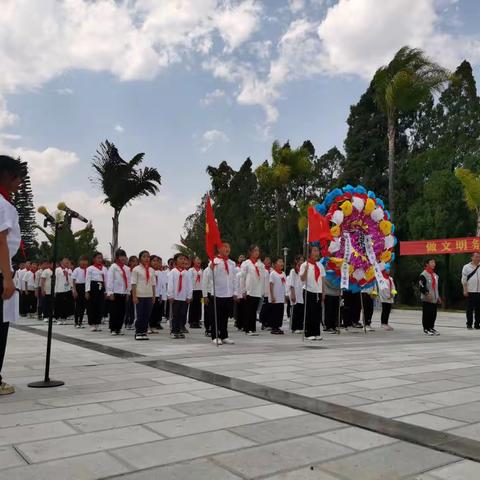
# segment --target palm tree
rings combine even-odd
[[[456,176],[462,184],[464,191],[465,200],[469,209],[475,212],[477,217],[476,237],[480,237],[480,176],[465,168],[458,168],[454,171]]]
[[[394,196],[395,148],[398,113],[416,110],[420,104],[428,100],[433,93],[439,91],[444,84],[450,77],[449,71],[428,59],[422,50],[404,46],[396,54],[389,64],[378,69],[374,76],[373,83],[377,107],[387,115],[388,163],[388,198],[390,212],[393,216],[395,207]]]
[[[100,148],[94,157],[92,165],[96,173],[96,179],[105,195],[103,203],[108,204],[114,209],[112,231],[111,253],[113,258],[118,247],[119,229],[119,218],[121,211],[135,199],[142,196],[157,195],[162,178],[156,168],[148,167],[140,168],[145,153],[138,153],[128,162],[122,159],[115,145],[107,140],[100,144]]]

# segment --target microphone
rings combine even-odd
[[[49,222],[53,224],[56,222],[55,218],[49,213],[45,206],[40,206],[37,211],[39,213],[43,215],[47,220]]]
[[[73,210],[70,209],[64,202],[60,202],[57,206],[58,210],[60,210],[65,212],[73,218],[75,218],[85,223],[89,223],[89,220],[84,217],[77,212]]]

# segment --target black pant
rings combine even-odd
[[[371,325],[374,311],[374,303],[373,299],[370,294],[366,293],[362,293],[363,313],[366,325]]]
[[[188,322],[191,327],[199,327],[202,316],[202,290],[193,290],[193,293],[191,302],[189,305],[188,318]]]
[[[171,307],[172,309],[172,316],[171,329],[172,333],[181,333],[181,330],[185,327],[186,323],[187,315],[188,305],[186,301],[174,300]]]
[[[343,292],[344,303],[344,307],[343,318],[345,327],[351,327],[352,325],[360,322],[361,306],[360,297],[360,293],[354,293],[347,291]]]
[[[2,377],[1,375],[4,359],[6,348],[8,333],[9,326],[9,322],[3,322],[3,301],[1,301],[1,308],[2,312],[0,322],[0,384],[2,381]]]
[[[49,294],[42,297],[42,314],[44,319],[49,319],[52,311],[53,302],[52,301],[52,296]]]
[[[389,303],[382,302],[381,322],[382,325],[388,325],[389,318],[392,307],[392,305],[393,304]]]
[[[134,324],[135,318],[135,306],[132,299],[132,296],[129,296],[126,307],[125,318],[125,326],[130,326]]]
[[[245,332],[255,332],[256,330],[257,313],[258,307],[260,301],[260,297],[247,296],[245,302],[245,321],[244,328]]]
[[[303,324],[304,322],[304,304],[302,303],[298,303],[298,302],[292,306],[292,317],[291,330],[294,331],[302,331],[304,328]]]
[[[82,323],[86,308],[85,289],[85,284],[76,284],[77,297],[75,300],[75,325],[81,325]]]
[[[88,324],[92,326],[101,324],[103,318],[105,299],[105,288],[103,282],[96,282],[92,281],[90,285],[89,299],[87,305]]]
[[[218,336],[221,340],[228,338],[228,320],[233,314],[233,297],[216,297],[217,320]],[[217,338],[217,334],[214,323],[213,325],[212,323],[211,334],[212,339]]]
[[[148,324],[153,306],[153,302],[152,297],[138,297],[138,302],[136,305],[136,310],[135,333],[138,334],[147,334],[148,328]]]
[[[468,293],[466,314],[467,320],[467,326],[471,327],[475,318],[475,327],[480,327],[480,293]]]
[[[149,321],[149,327],[152,328],[159,328],[161,327],[162,313],[162,309],[163,303],[157,298],[154,304],[153,304],[151,313]]]
[[[19,311],[21,316],[26,316],[28,312],[28,295],[26,291],[20,290],[19,305]]]
[[[269,303],[268,298],[269,297],[264,297],[263,300],[259,317],[260,322],[264,328],[271,327],[270,322],[270,312],[269,314],[271,304]]]
[[[29,315],[30,314],[36,313],[37,309],[37,298],[35,294],[35,290],[29,290],[28,289],[27,294],[26,303],[27,301],[26,311]]]
[[[42,295],[41,288],[38,288],[37,291],[37,313],[39,320],[42,315],[43,311],[43,304],[44,298]]]
[[[269,322],[272,330],[280,330],[283,324],[284,310],[284,303],[273,303],[269,305],[269,318],[270,318]]]
[[[235,312],[235,321],[236,319],[235,325],[237,329],[242,330],[243,330],[245,326],[246,310],[246,300],[243,298],[239,298],[239,300],[234,304],[235,309],[234,314]]]
[[[64,320],[68,318],[72,314],[74,309],[73,302],[73,296],[71,290],[66,292],[56,293],[55,296],[55,318]]]
[[[339,314],[340,300],[340,296],[326,295],[325,298],[325,329],[336,329],[339,325]]]
[[[114,294],[114,298],[111,302],[110,308],[109,327],[112,332],[120,332],[123,326],[125,315],[126,307],[127,295],[118,294]]]
[[[213,296],[209,293],[208,292],[207,297],[208,300],[204,310],[204,326],[206,334],[210,335],[211,331],[211,327],[213,322]]]
[[[430,330],[434,328],[437,315],[437,303],[422,302],[422,322],[424,330]]]
[[[321,300],[322,294],[315,293],[308,291],[304,291],[304,302],[306,310],[305,329],[305,337],[320,336],[320,326],[322,318],[322,302]]]

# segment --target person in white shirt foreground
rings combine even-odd
[[[274,260],[274,267],[270,274],[270,283],[269,281],[270,292],[269,323],[271,327],[271,334],[284,334],[282,329],[286,298],[287,296],[287,283],[285,274],[283,271],[284,265],[284,261],[281,257]]]
[[[464,295],[467,300],[466,318],[467,322],[466,323],[467,329],[472,329],[472,325],[476,329],[480,329],[480,253],[478,252],[472,253],[471,262],[465,265],[462,270],[461,280]]]
[[[123,335],[122,328],[125,317],[127,300],[131,290],[129,270],[126,265],[127,259],[126,252],[120,249],[115,252],[115,262],[109,267],[107,278],[107,297],[110,302],[109,325],[111,335]]]
[[[72,290],[75,303],[75,328],[84,328],[83,323],[83,319],[85,314],[87,302],[86,301],[86,294],[85,290],[86,276],[87,269],[89,265],[89,260],[86,255],[82,255],[79,259],[78,267],[73,270],[72,277]]]
[[[324,267],[319,261],[320,255],[319,247],[315,246],[309,246],[309,256],[308,261],[303,263],[300,269],[300,278],[304,285],[305,331],[304,335],[307,340],[322,340],[320,327],[322,316],[323,288],[323,281],[326,274]]]

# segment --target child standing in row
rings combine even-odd
[[[180,339],[185,338],[185,336],[188,305],[191,301],[193,291],[191,274],[184,269],[187,259],[185,255],[179,253],[174,256],[175,267],[170,271],[168,279],[168,291],[167,295],[171,306],[172,315],[171,330],[171,338],[176,339]]]
[[[95,252],[93,256],[93,264],[87,268],[86,273],[85,290],[86,294],[88,322],[91,327],[91,331],[97,332],[102,330],[99,326],[102,321],[104,309],[104,305],[106,296],[106,283],[108,272],[103,262],[103,255],[99,252]]]
[[[304,261],[303,256],[299,255],[295,258],[294,268],[291,269],[289,277],[290,300],[292,305],[291,324],[291,331],[295,334],[301,334],[303,331],[304,314],[303,291],[303,286],[299,274],[300,268]]]
[[[129,295],[127,302],[126,309],[125,322],[125,326],[126,330],[133,330],[133,325],[135,321],[135,304],[134,306],[132,295]],[[128,270],[127,270],[129,277],[130,282],[131,280],[132,272],[134,268],[138,265],[138,257],[134,256],[130,256],[128,260]]]
[[[274,268],[270,274],[270,280],[269,284],[270,290],[270,302],[269,309],[271,332],[273,334],[284,334],[282,328],[285,306],[285,301],[287,294],[287,285],[285,273],[283,272],[284,262],[282,258],[277,258],[274,262]]]
[[[245,299],[245,320],[244,329],[246,334],[252,336],[257,336],[256,328],[257,312],[259,305],[264,295],[264,288],[265,284],[264,279],[266,274],[264,266],[260,259],[260,249],[258,245],[251,245],[248,252],[248,260],[244,261],[241,267],[242,276],[241,277],[241,291],[242,295]]]
[[[107,295],[110,302],[110,308],[109,327],[112,335],[123,335],[122,329],[126,311],[127,299],[130,293],[131,288],[130,279],[130,270],[125,264],[127,261],[126,251],[120,249],[115,252],[115,263],[112,264],[108,272],[107,287]]]
[[[203,272],[201,266],[201,260],[197,255],[193,259],[193,264],[189,271],[193,287],[192,299],[189,306],[188,321],[190,328],[201,328],[200,324],[202,316],[202,284]]]
[[[75,268],[72,274],[72,286],[73,296],[75,300],[75,328],[84,328],[83,324],[83,320],[86,308],[86,298],[85,294],[86,272],[89,264],[88,257],[84,255],[79,258],[79,264],[77,268]]]

